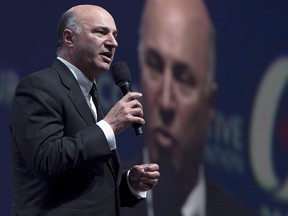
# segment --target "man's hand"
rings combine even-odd
[[[110,125],[116,135],[125,129],[131,124],[133,123],[137,123],[143,125],[145,122],[143,118],[143,109],[141,103],[137,100],[133,100],[137,98],[142,97],[142,94],[137,92],[129,92],[120,100],[115,104],[104,118],[105,121]]]
[[[141,165],[136,165],[131,168],[129,175],[129,180],[132,187],[136,192],[140,192],[147,191],[153,188],[153,186],[157,184],[160,176],[159,170],[159,166],[156,164],[145,164]]]

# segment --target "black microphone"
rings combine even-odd
[[[132,91],[131,84],[131,76],[130,71],[126,62],[121,61],[112,65],[111,70],[112,68],[112,73],[113,79],[115,83],[120,89],[123,95],[123,96]],[[137,123],[133,123],[132,126],[134,129],[137,136],[142,135],[143,135],[142,125]]]

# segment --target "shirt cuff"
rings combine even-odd
[[[127,178],[127,182],[130,190],[138,199],[146,198],[147,196],[147,191],[144,191],[136,192],[132,187],[129,180],[129,176],[130,170],[128,170],[126,178]]]
[[[110,150],[112,150],[116,149],[116,141],[114,132],[111,127],[105,120],[102,120],[96,123],[102,130],[106,138],[110,148]]]

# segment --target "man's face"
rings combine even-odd
[[[173,167],[177,170],[190,168],[199,165],[202,159],[203,149],[206,135],[212,115],[213,109],[211,101],[214,91],[207,85],[208,63],[208,35],[203,34],[206,31],[201,31],[201,23],[190,28],[188,33],[184,26],[179,25],[173,29],[165,26],[158,25],[145,30],[140,46],[141,77],[144,101],[144,108],[146,124],[145,138],[151,154],[151,160],[154,162],[169,161]]]
[[[116,48],[118,44],[116,40],[117,32],[116,26],[113,19],[110,14],[104,12],[100,12],[94,13],[90,11],[89,13],[85,14],[81,14],[80,21],[82,30],[80,34],[74,34],[73,43],[74,47],[73,52],[76,62],[76,66],[86,74],[90,78],[95,78],[99,73],[108,71],[114,56]]]

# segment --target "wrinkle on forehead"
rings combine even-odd
[[[78,5],[74,7],[73,6],[70,10],[69,8],[69,11],[74,12],[77,14],[87,14],[93,11],[93,12],[102,13],[108,13],[108,14],[110,13],[103,8],[96,5]]]
[[[143,21],[143,25],[142,34],[145,34],[149,26],[149,30],[157,30],[158,27],[162,27],[162,31],[163,30],[171,29],[171,32],[178,31],[182,29],[186,29],[186,34],[189,33],[189,28],[192,32],[192,26],[194,29],[194,25],[199,31],[199,27],[206,32],[211,30],[211,24],[209,15],[207,10],[202,0],[148,0],[142,17]],[[191,26],[191,28],[186,27]]]
[[[72,8],[68,10],[72,12],[77,16],[77,19],[82,23],[90,22],[91,20],[96,18],[100,23],[103,20],[110,20],[112,24],[113,23],[115,24],[114,20],[112,16],[108,11],[103,8],[96,5],[79,5]]]

